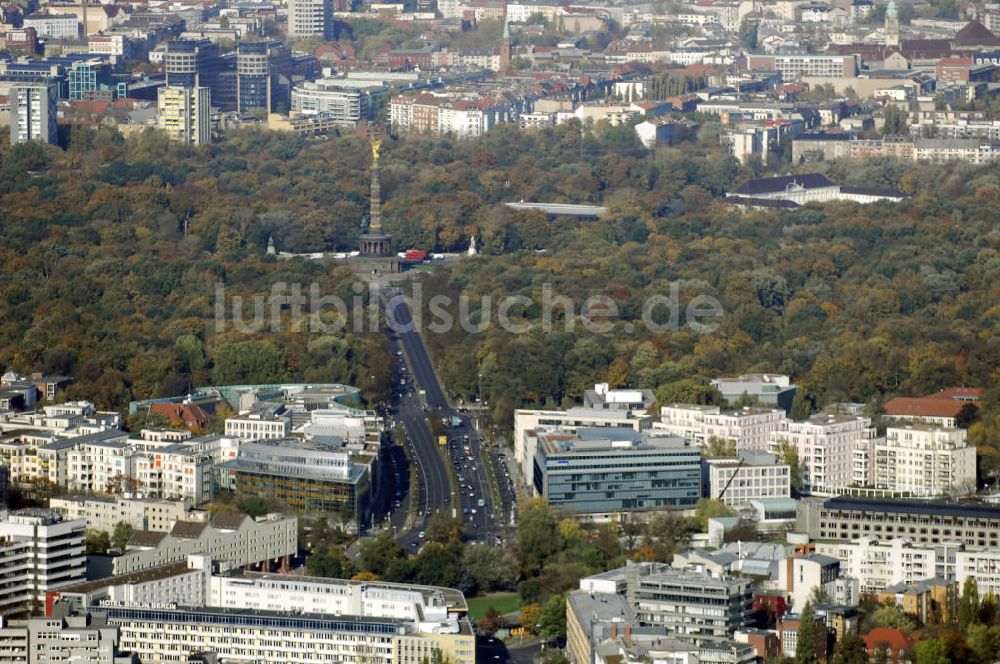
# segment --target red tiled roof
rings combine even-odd
[[[879,646],[887,646],[891,649],[894,660],[902,652],[914,645],[915,641],[900,630],[895,628],[876,628],[862,637],[867,650],[871,652]]]
[[[983,392],[982,388],[970,387],[952,387],[925,396],[924,399],[936,399],[966,401],[979,401]]]
[[[150,413],[158,413],[167,417],[170,421],[171,425],[198,426],[203,426],[208,420],[210,416],[199,406],[193,405],[166,403],[154,403],[150,408]]]
[[[885,411],[887,415],[903,417],[955,417],[967,403],[977,404],[982,392],[981,388],[955,387],[918,398],[908,397],[895,397],[885,404]]]

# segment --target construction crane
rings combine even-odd
[[[726,492],[738,473],[740,469],[745,462],[747,458],[740,458],[739,462],[736,467],[733,473],[730,477],[725,486],[720,493],[718,500],[722,500]]]

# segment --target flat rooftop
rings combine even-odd
[[[600,206],[573,204],[530,202],[522,202],[511,202],[504,204],[509,208],[521,211],[540,211],[548,215],[557,216],[600,217],[607,213],[608,208]]]
[[[829,499],[823,502],[823,508],[835,510],[894,513],[921,514],[1000,520],[1000,507],[996,506],[976,503],[962,503],[939,501],[928,501],[897,499],[875,499],[862,497],[842,496]]]
[[[185,561],[128,574],[88,581],[70,586],[59,588],[60,593],[84,593],[89,594],[107,587],[119,585],[148,583],[174,577],[192,571]]]
[[[244,578],[250,580],[256,580],[279,581],[285,583],[298,582],[342,586],[362,586],[366,588],[377,588],[420,593],[426,604],[430,604],[431,600],[439,598],[443,600],[446,606],[457,611],[467,611],[468,607],[463,593],[456,589],[443,587],[374,581],[365,581],[327,577],[305,576],[290,576],[286,574],[266,573],[234,569],[227,575],[233,578]]]
[[[548,456],[570,453],[618,452],[624,454],[648,451],[683,450],[697,450],[680,437],[667,435],[645,435],[631,429],[609,429],[605,427],[582,429],[575,432],[556,430],[551,431],[537,430],[538,441]]]

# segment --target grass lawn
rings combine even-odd
[[[519,609],[521,605],[520,597],[514,592],[501,592],[478,597],[471,598],[467,600],[471,619],[475,622],[485,617],[487,610],[492,606],[496,611],[502,615]]]

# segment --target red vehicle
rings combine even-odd
[[[418,261],[422,261],[427,260],[429,254],[427,251],[411,249],[412,250],[407,250],[404,254],[404,259],[409,260]]]

